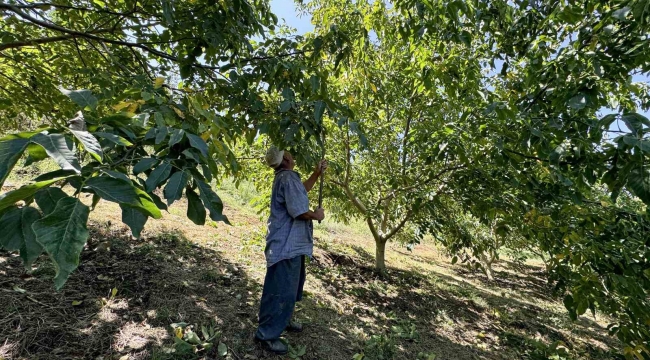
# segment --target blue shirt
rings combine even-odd
[[[268,268],[281,260],[290,259],[302,255],[312,256],[313,251],[313,226],[311,220],[303,220],[296,218],[309,211],[309,202],[306,190],[300,179],[299,174],[291,170],[278,170],[275,175],[271,197],[270,216],[268,222],[265,253]]]

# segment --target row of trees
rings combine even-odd
[[[266,1],[66,1],[44,4],[14,0],[0,4],[0,114],[3,127],[23,131],[0,139],[0,184],[23,156],[29,164],[51,157],[62,169],[38,176],[33,183],[0,196],[0,224],[11,230],[0,235],[2,248],[19,251],[28,267],[44,251],[57,266],[56,286],[60,288],[76,266],[88,234],[86,226],[89,211],[103,199],[121,204],[124,221],[137,237],[148,217],[161,217],[160,211],[184,195],[188,200],[187,218],[202,225],[206,218],[227,221],[219,198],[209,185],[215,176],[247,176],[236,156],[256,155],[270,142],[292,149],[301,165],[313,164],[325,145],[332,167],[327,188],[330,204],[340,217],[364,219],[377,244],[376,267],[384,270],[386,242],[402,237],[414,242],[429,232],[464,261],[476,261],[491,276],[490,267],[502,246],[531,249],[545,256],[549,276],[573,318],[591,309],[614,316],[611,332],[627,344],[626,355],[649,356],[650,306],[649,222],[650,172],[647,167],[650,121],[636,112],[650,107],[649,87],[630,78],[650,71],[647,31],[650,9],[644,1],[394,1],[313,0],[299,5],[314,18],[315,32],[297,37],[278,25]],[[78,200],[82,192],[94,196],[90,206]],[[60,189],[66,184],[75,188],[72,197]]]

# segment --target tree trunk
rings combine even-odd
[[[492,268],[492,264],[494,260],[494,256],[493,258],[492,256],[490,260],[484,253],[480,254],[480,261],[483,268],[489,281],[495,280],[494,279],[494,273]]]
[[[375,269],[379,272],[383,273],[386,269],[385,262],[385,251],[386,241],[381,239],[375,239],[376,245],[376,258]]]

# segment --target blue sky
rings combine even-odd
[[[290,0],[272,0],[271,5],[272,11],[277,15],[280,20],[284,19],[289,26],[296,29],[297,34],[303,34],[312,31],[314,28],[308,16],[299,17],[294,2]]]

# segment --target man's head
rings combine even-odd
[[[276,146],[271,146],[267,151],[265,158],[266,164],[270,167],[276,170],[283,169],[293,170],[295,163],[291,154],[287,151],[279,150]]]

